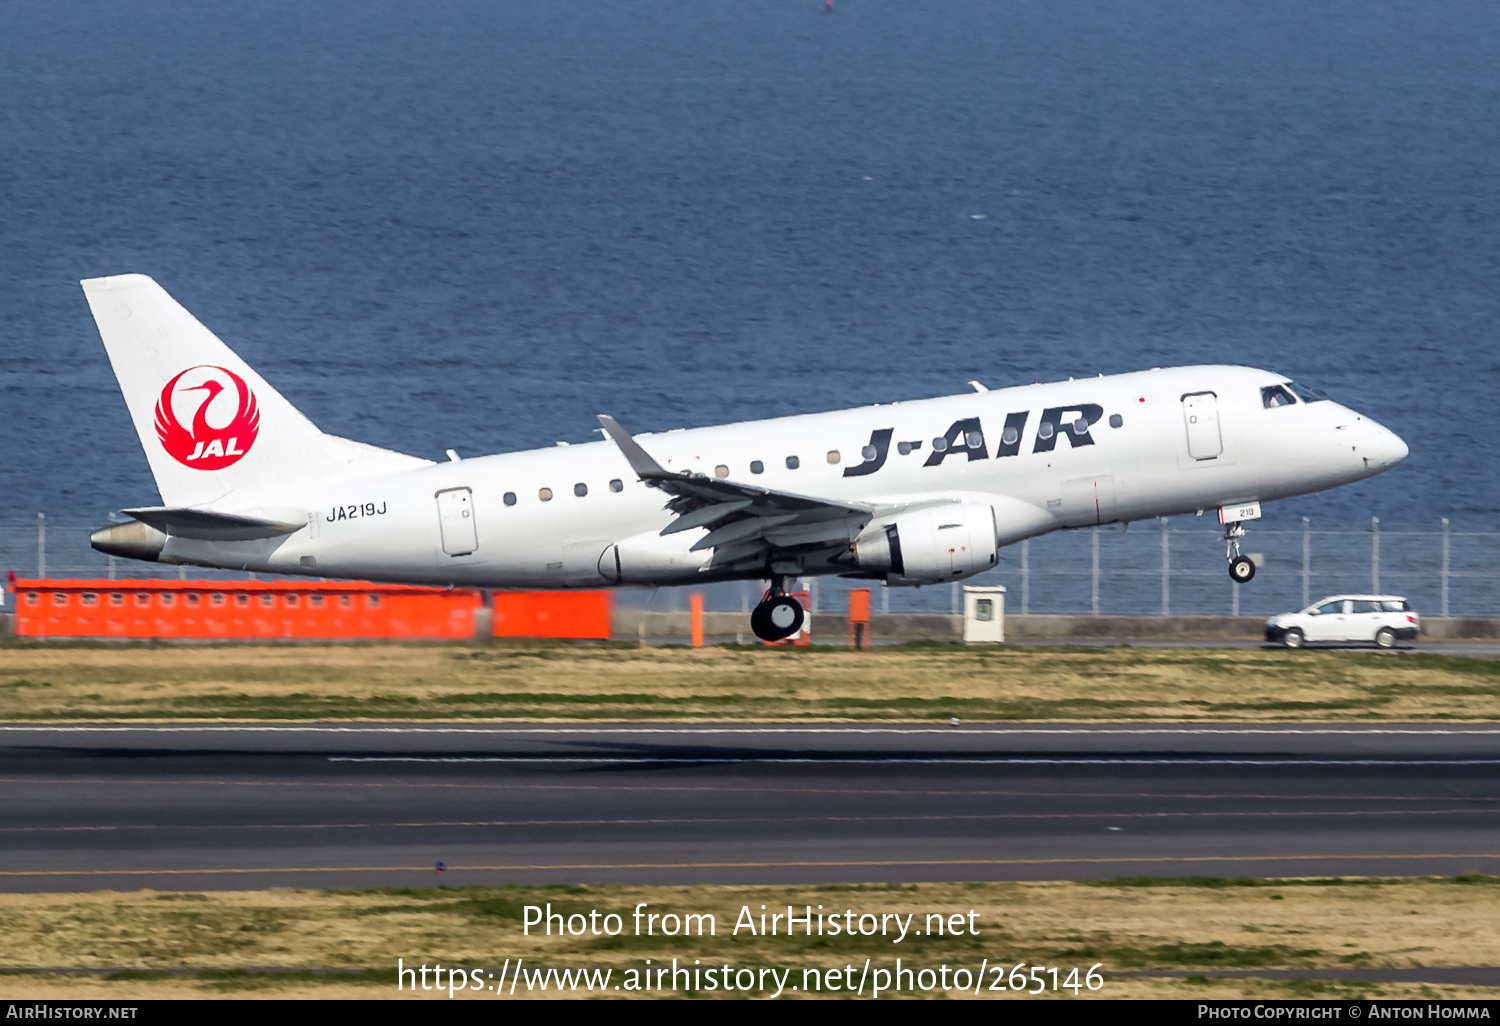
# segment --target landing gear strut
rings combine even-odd
[[[1234,582],[1238,584],[1248,583],[1255,576],[1256,568],[1254,562],[1248,557],[1240,553],[1240,541],[1246,534],[1241,522],[1236,521],[1225,524],[1224,540],[1226,544],[1226,554],[1229,561],[1229,574]]]
[[[781,641],[796,634],[801,630],[804,620],[804,612],[798,600],[786,594],[786,578],[778,576],[772,579],[771,587],[751,614],[751,627],[756,636],[766,641]]]

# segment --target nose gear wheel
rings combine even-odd
[[[1223,538],[1226,544],[1226,555],[1229,561],[1229,575],[1236,584],[1248,583],[1255,576],[1256,566],[1250,558],[1241,554],[1239,541],[1245,536],[1245,530],[1240,521],[1226,523]]]

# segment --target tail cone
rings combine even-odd
[[[95,549],[110,555],[152,562],[158,561],[168,535],[142,522],[132,521],[98,529],[90,535],[90,544]]]

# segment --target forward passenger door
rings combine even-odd
[[[1182,399],[1183,413],[1189,454],[1191,458],[1198,461],[1217,458],[1223,450],[1216,395],[1213,391],[1183,395]]]

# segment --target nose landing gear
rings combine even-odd
[[[751,613],[751,627],[756,636],[765,641],[780,641],[799,633],[804,622],[804,611],[797,599],[787,594],[785,578],[774,578],[770,589]]]
[[[1229,561],[1229,576],[1238,584],[1248,583],[1255,576],[1256,568],[1254,562],[1248,557],[1240,553],[1240,540],[1245,536],[1245,530],[1239,521],[1225,523],[1224,540],[1226,544],[1226,555]]]

